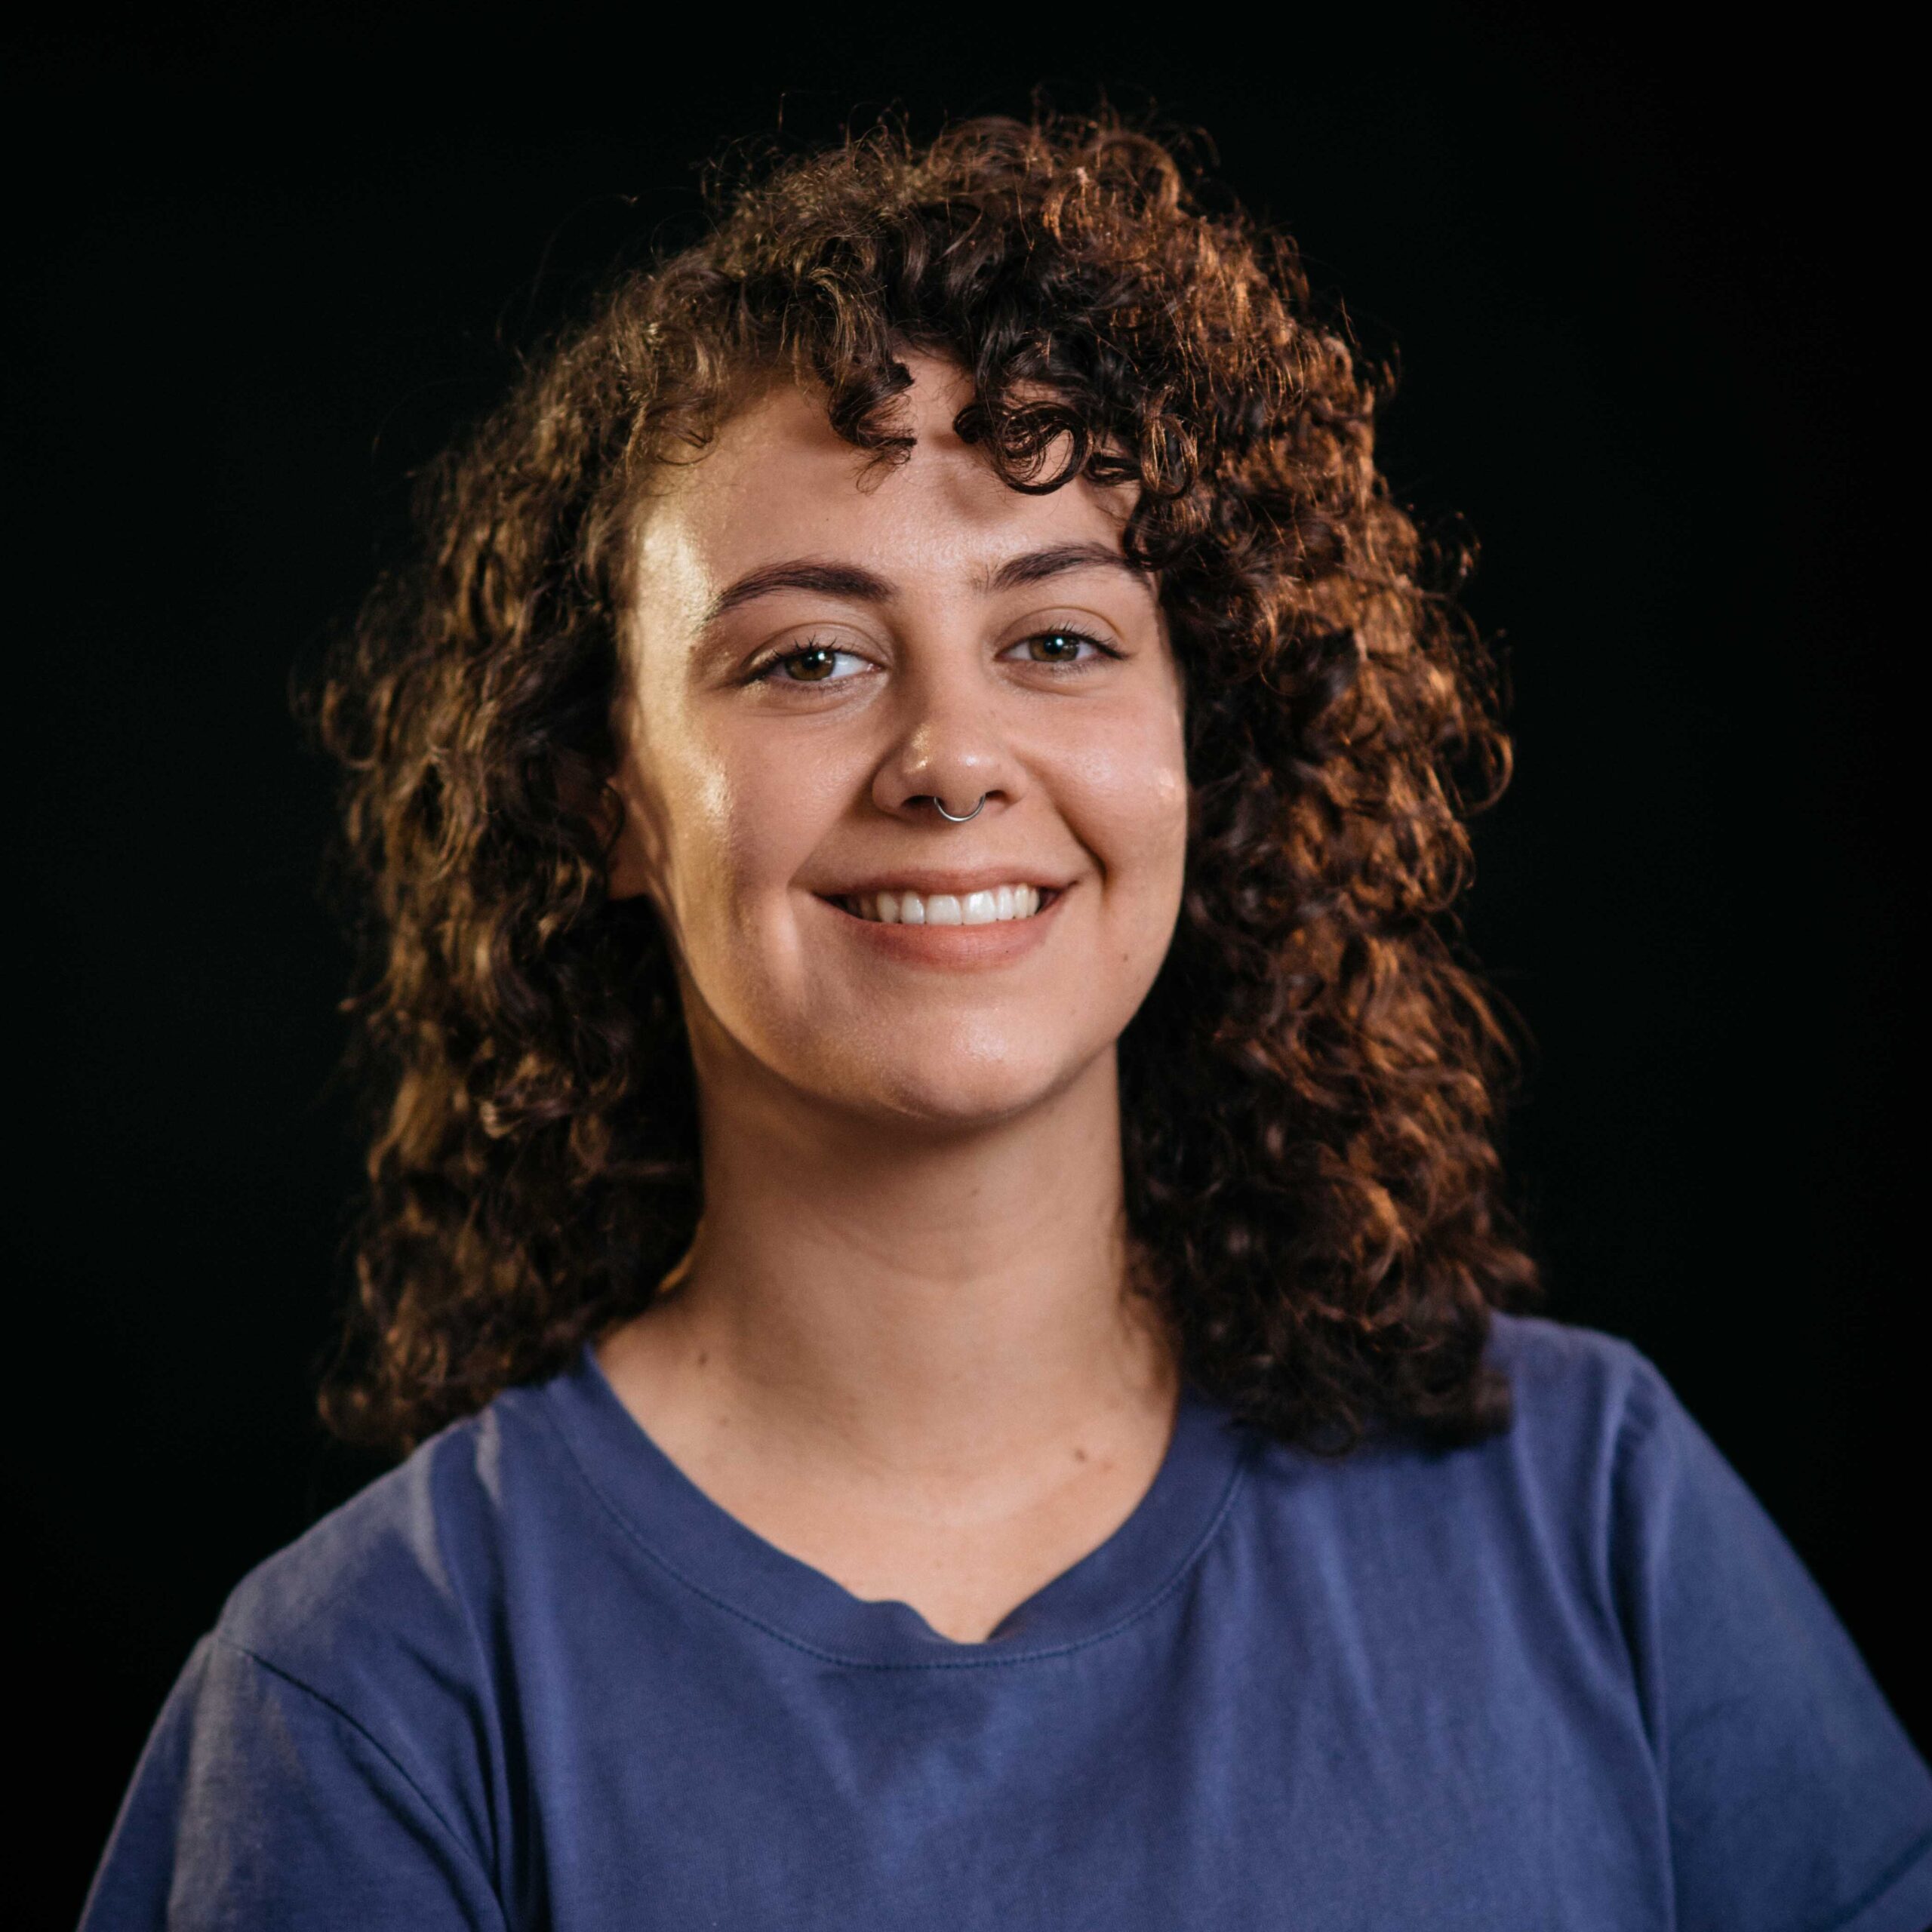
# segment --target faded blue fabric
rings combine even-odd
[[[1119,1532],[974,1644],[943,1639],[906,1604],[865,1601],[762,1540],[691,1485],[623,1410],[592,1358],[444,1432],[246,1579],[186,1665],[139,1767],[85,1914],[87,1932],[122,1928],[648,1928],[918,1932],[1920,1932],[1932,1919],[1932,1780],[1815,1585],[1754,1499],[1642,1355],[1595,1332],[1503,1317],[1491,1346],[1515,1383],[1518,1419],[1506,1435],[1446,1454],[1386,1444],[1333,1463],[1245,1435],[1191,1392],[1154,1487]]]

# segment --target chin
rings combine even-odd
[[[918,1055],[901,1053],[868,1066],[860,1081],[844,1082],[848,1102],[880,1121],[945,1130],[995,1125],[1053,1097],[1078,1077],[1081,1064],[1069,1063],[1063,1054],[1011,1051],[963,1052],[957,1049]]]

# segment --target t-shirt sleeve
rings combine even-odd
[[[196,1932],[284,1928],[295,1932],[502,1932],[505,1921],[486,1871],[396,1758],[344,1712],[217,1634],[201,1641],[166,1703],[139,1764],[83,1913],[81,1932],[134,1932],[136,1928],[191,1927]]]
[[[1924,1932],[1932,1922],[1932,1778],[1812,1577],[1755,1497],[1647,1362],[1628,1411],[1617,1497],[1620,1604],[1666,1796],[1679,1932]]]

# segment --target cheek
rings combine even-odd
[[[664,808],[672,829],[674,896],[685,929],[694,935],[711,931],[727,942],[750,932],[771,915],[837,811],[836,772],[830,760],[794,756],[767,740],[751,746],[722,737],[686,737],[665,766]]]
[[[1157,710],[1121,721],[1120,728],[1097,735],[1072,763],[1073,786],[1083,824],[1077,828],[1109,876],[1108,884],[1155,897],[1178,894],[1180,872],[1185,860],[1189,801],[1183,737],[1177,715]]]
[[[633,709],[627,719],[624,789],[638,888],[648,891],[668,919],[686,954],[731,894],[719,894],[716,887],[753,854],[743,851],[743,827],[757,822],[739,794],[738,774],[675,709]]]

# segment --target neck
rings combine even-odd
[[[829,1112],[768,1079],[709,1078],[698,1054],[705,1211],[694,1244],[651,1310],[606,1341],[602,1358],[620,1392],[653,1428],[731,1427],[740,1453],[777,1457],[844,1487],[871,1478],[900,1490],[1003,1489],[1026,1469],[1057,1466],[1055,1451],[1134,1437],[1170,1415],[1177,1382],[1170,1344],[1145,1302],[1129,1293],[1116,1060],[1110,1049],[1051,1099],[1001,1123],[947,1133]]]

